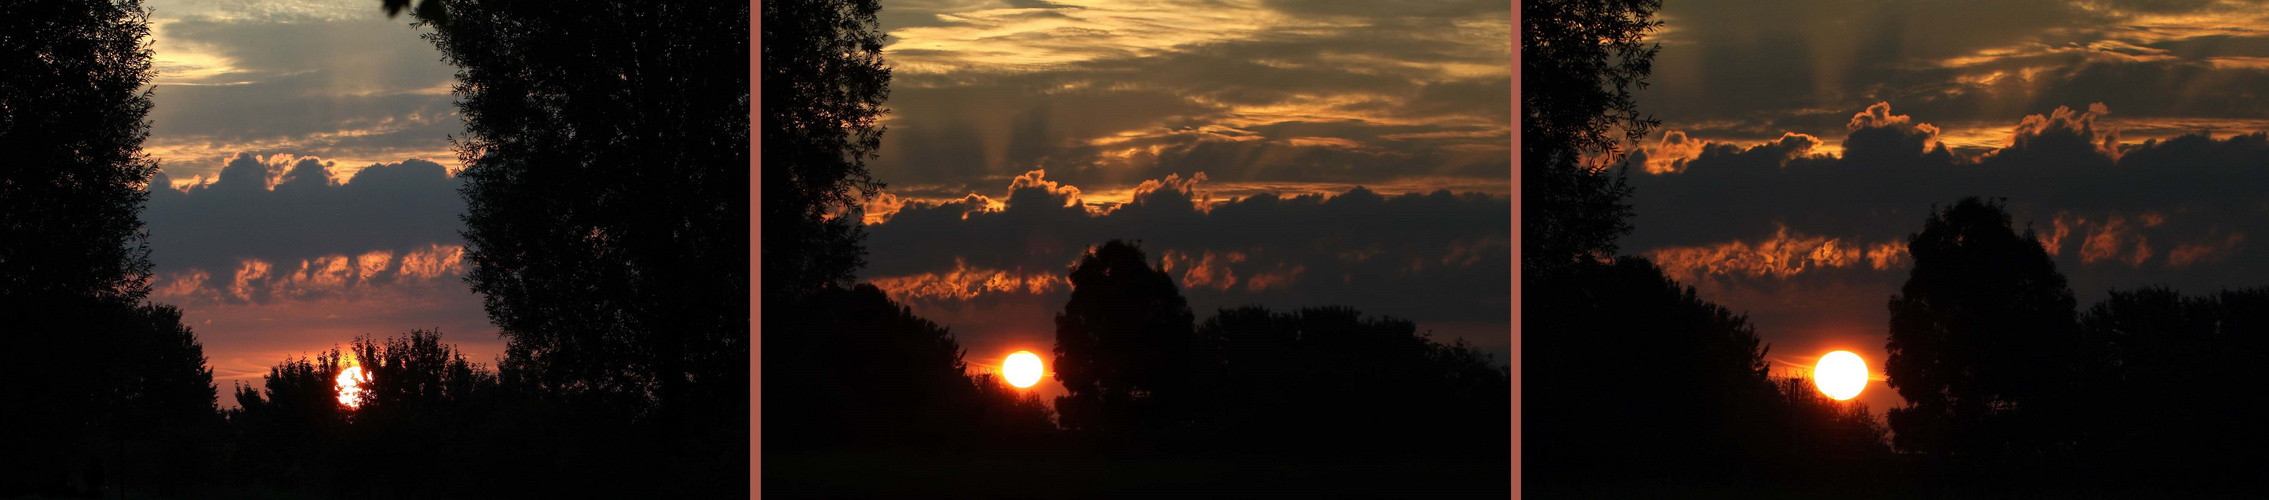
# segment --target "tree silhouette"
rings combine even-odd
[[[1698,298],[1694,290],[1665,277],[1659,267],[1639,257],[1620,257],[1612,264],[1578,263],[1567,272],[1524,287],[1523,429],[1551,429],[1523,435],[1523,464],[1538,491],[1565,493],[1646,477],[1640,486],[1722,488],[1749,487],[1772,464],[1775,416],[1781,406],[1763,356],[1768,351],[1744,316]]]
[[[381,6],[390,19],[407,10],[411,11],[414,17],[424,22],[443,23],[447,22],[447,12],[442,0],[419,0],[414,9],[411,9],[411,0],[381,0]]]
[[[1410,455],[1503,457],[1502,453],[1464,440],[1434,440],[1425,436],[1447,434],[1470,436],[1473,442],[1491,442],[1481,436],[1505,436],[1511,390],[1508,370],[1461,340],[1444,346],[1419,333],[1414,323],[1393,318],[1364,318],[1360,312],[1346,307],[1305,308],[1293,313],[1273,313],[1257,305],[1223,310],[1201,323],[1198,336],[1222,344],[1224,365],[1217,386],[1224,389],[1211,412],[1225,438],[1250,449],[1302,455]],[[1345,429],[1366,429],[1330,440],[1315,439]]]
[[[1070,269],[1071,298],[1056,317],[1055,376],[1070,392],[1056,401],[1064,427],[1075,429],[1122,429],[1168,427],[1191,422],[1196,417],[1201,384],[1218,366],[1218,346],[1201,340],[1193,331],[1194,316],[1169,274],[1153,268],[1138,245],[1115,239],[1087,251]]]
[[[848,290],[830,289],[821,292],[799,318],[805,322],[791,326],[796,333],[767,340],[766,349],[783,362],[765,364],[767,378],[784,382],[767,390],[766,399],[782,410],[766,414],[767,449],[795,449],[834,445],[932,447],[961,444],[951,436],[968,433],[975,421],[969,417],[976,394],[966,373],[961,349],[947,329],[917,316],[872,285],[862,284]]]
[[[2243,395],[2256,391],[2252,365],[2269,351],[2269,288],[2255,288],[2188,297],[2162,286],[2123,291],[2115,290],[2080,316],[2081,336],[2103,353],[2086,364],[2096,372],[2087,377],[2093,412],[2059,417],[2085,421],[2097,476],[2127,486],[2211,488],[2231,492],[2257,491],[2261,484],[2246,470],[2264,457],[2269,435],[2258,423],[2269,416],[2269,405]]]
[[[1890,467],[1892,458],[1888,425],[1875,416],[1867,405],[1854,401],[1836,401],[1821,393],[1812,377],[1775,377],[1785,409],[1780,416],[1787,431],[1780,436],[1790,447],[1782,463],[1794,465],[1792,480],[1810,479],[1813,484],[1826,483],[1845,492],[1855,484],[1865,484],[1885,476],[1880,470]],[[1892,486],[1878,483],[1876,487]]]
[[[150,61],[148,13],[138,1],[44,0],[12,2],[0,7],[0,151],[8,151],[9,167],[0,170],[0,294],[15,296],[37,293],[84,295],[133,303],[147,294],[148,263],[139,212],[148,195],[142,189],[157,166],[139,150],[148,133],[151,91],[145,87],[154,76]]]
[[[828,287],[846,287],[864,261],[857,202],[884,187],[869,175],[864,163],[879,146],[884,129],[880,123],[891,74],[880,55],[884,34],[875,16],[881,7],[876,0],[786,0],[764,2],[761,65],[764,102],[762,111],[764,247],[762,253],[764,299],[769,302],[791,299]]]
[[[553,2],[444,0],[449,22],[433,24],[429,38],[458,70],[456,92],[469,136],[458,139],[466,201],[467,279],[508,342],[503,378],[527,382],[536,390],[575,401],[567,407],[634,419],[593,425],[654,425],[669,432],[665,470],[681,476],[668,484],[710,485],[738,492],[746,483],[721,479],[730,471],[745,470],[749,330],[746,168],[749,158],[748,4],[729,3],[589,2],[565,9]]]
[[[108,491],[177,494],[206,470],[217,434],[214,392],[201,347],[174,307],[145,304],[151,265],[140,213],[155,163],[139,150],[149,130],[151,63],[148,11],[136,0],[45,0],[0,3],[0,148],[10,159],[0,170],[0,335],[10,342],[0,353],[0,399],[21,404],[0,414],[0,471],[0,496],[101,494]]]
[[[1617,238],[1630,231],[1631,207],[1622,201],[1632,192],[1620,172],[1607,167],[1622,158],[1619,140],[1642,140],[1659,122],[1638,112],[1631,91],[1644,87],[1659,45],[1644,43],[1645,37],[1663,24],[1652,16],[1661,4],[1659,0],[1547,0],[1522,3],[1521,51],[1522,105],[1522,260],[1524,276],[1538,275],[1583,259],[1596,260],[1613,257]]]
[[[343,450],[347,440],[348,410],[338,399],[336,377],[346,367],[343,351],[333,349],[310,358],[294,358],[272,367],[263,378],[262,389],[240,384],[234,389],[239,408],[226,412],[230,425],[238,436],[240,449],[236,463],[241,483],[307,497],[346,490],[351,476],[336,462],[344,458],[338,453],[323,453],[319,450]]]
[[[359,408],[352,411],[351,471],[380,477],[405,478],[392,481],[364,483],[367,492],[384,497],[496,496],[509,491],[493,485],[540,481],[546,474],[521,472],[503,481],[488,475],[503,472],[434,467],[430,464],[464,461],[472,463],[517,463],[526,458],[487,445],[512,429],[492,424],[499,390],[495,374],[477,363],[468,362],[454,345],[444,344],[438,331],[416,330],[405,335],[381,340],[365,336],[357,338],[349,347],[367,377]]]
[[[2032,231],[2016,233],[2002,204],[1968,197],[1942,210],[1934,209],[1921,232],[1909,236],[1908,251],[1915,261],[1909,279],[1890,301],[1890,335],[1884,367],[1889,383],[1908,403],[1888,414],[1898,448],[1932,454],[1991,458],[2008,454],[2036,456],[2069,444],[2064,413],[2075,410],[2073,377],[2078,345],[2073,294]]]

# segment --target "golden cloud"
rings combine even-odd
[[[437,278],[462,275],[465,271],[463,246],[433,244],[425,248],[403,253],[398,260],[392,251],[378,250],[355,255],[337,254],[299,260],[295,265],[282,265],[258,258],[240,259],[227,284],[211,283],[211,272],[194,268],[152,277],[153,296],[181,302],[261,302],[277,299],[299,299],[341,294],[351,288],[376,283],[429,282]]]
[[[2090,229],[2083,241],[2080,255],[2084,264],[2117,260],[2128,262],[2131,266],[2138,266],[2154,254],[2146,237],[2124,217],[2114,214],[2107,217],[2103,223]],[[2087,225],[2086,219],[2078,219],[2077,225]]]
[[[923,273],[914,275],[876,278],[867,280],[895,300],[905,301],[917,299],[936,300],[968,300],[987,293],[1015,293],[1040,294],[1069,286],[1067,279],[1054,273],[977,268],[969,267],[963,259],[955,258],[955,269],[944,273]]]
[[[1874,244],[1863,244],[1832,237],[1795,234],[1783,224],[1771,239],[1752,243],[1738,240],[1706,246],[1656,248],[1645,254],[1664,269],[1667,275],[1682,282],[1692,283],[1720,276],[1737,276],[1787,278],[1812,270],[1865,265],[1874,270],[1888,270],[1904,265],[1907,259],[1904,245],[1894,241]]]
[[[2217,262],[2235,253],[2237,248],[2244,238],[2243,233],[2235,233],[2218,242],[2210,240],[2180,245],[2169,252],[2168,263],[2170,267],[2179,268],[2202,262]]]

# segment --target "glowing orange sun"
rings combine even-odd
[[[336,386],[340,403],[352,408],[359,408],[361,401],[361,396],[364,391],[362,384],[367,383],[370,379],[360,366],[347,368],[339,373],[336,379]]]
[[[1813,372],[1816,385],[1823,393],[1836,400],[1850,400],[1861,393],[1870,377],[1866,363],[1858,356],[1848,351],[1836,351],[1823,356],[1817,363]]]
[[[1028,351],[1019,351],[1007,356],[1002,365],[1002,373],[1006,381],[1015,387],[1024,388],[1031,387],[1039,381],[1043,373],[1043,365],[1039,357]]]

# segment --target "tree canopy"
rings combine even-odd
[[[0,166],[0,298],[42,293],[81,295],[125,302],[140,301],[148,292],[149,260],[139,212],[148,195],[143,188],[157,167],[139,148],[148,134],[152,92],[147,86],[155,76],[149,45],[149,13],[138,0],[44,0],[9,2],[0,6],[0,150],[8,156]]]
[[[870,176],[864,162],[875,155],[885,128],[881,124],[892,72],[880,55],[884,35],[876,16],[881,7],[877,0],[788,0],[763,2],[761,139],[764,145],[762,181],[764,298],[769,301],[794,298],[827,287],[847,287],[864,261],[858,201],[876,194],[884,185]]]
[[[1620,171],[1609,167],[1622,159],[1621,141],[1642,139],[1660,122],[1638,111],[1632,91],[1644,88],[1659,46],[1645,39],[1663,24],[1653,16],[1662,4],[1659,0],[1548,0],[1521,2],[1521,97],[1522,253],[1524,276],[1559,269],[1576,260],[1602,260],[1615,256],[1617,238],[1630,231],[1631,207],[1623,201],[1632,192]]]
[[[716,3],[586,2],[566,7],[552,1],[443,1],[449,21],[431,24],[429,38],[458,70],[456,92],[468,135],[455,140],[463,169],[468,280],[511,345],[502,367],[550,393],[622,404],[648,404],[660,413],[681,412],[733,423],[745,418],[749,331],[746,167],[749,162],[749,74],[741,70],[749,54],[747,4]]]
[[[216,448],[216,395],[200,342],[174,307],[147,303],[151,265],[141,213],[156,163],[140,150],[150,126],[152,63],[149,11],[137,0],[36,0],[0,3],[0,155],[0,276],[0,358],[0,401],[12,401],[17,409],[0,413],[0,483],[0,496],[96,494],[116,489],[175,494],[212,464],[195,459]]]
[[[1888,383],[1908,402],[1888,415],[1900,448],[1933,454],[1988,455],[2041,452],[2061,442],[2058,412],[2073,410],[2078,342],[2075,299],[2062,274],[2032,231],[2016,232],[2001,202],[1967,198],[1951,206],[1933,210],[1920,232],[1910,235],[1907,248],[1915,263],[1904,286],[1889,300],[1889,340],[1884,368]]]
[[[1055,376],[1070,392],[1056,401],[1064,426],[1076,429],[1118,429],[1166,427],[1189,423],[1194,419],[1201,385],[1219,362],[1218,346],[1200,339],[1194,332],[1194,316],[1169,273],[1153,268],[1138,243],[1113,240],[1090,249],[1068,271],[1072,294],[1061,313],[1056,315]]]

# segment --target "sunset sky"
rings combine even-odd
[[[1623,253],[1654,257],[1675,278],[1698,287],[1703,298],[1751,315],[1777,369],[1808,366],[1829,350],[1853,349],[1880,373],[1888,319],[1886,304],[1908,275],[1903,237],[1918,230],[1932,204],[1947,205],[1966,195],[2007,197],[2017,225],[2037,231],[2085,309],[2115,289],[2164,284],[2189,294],[2269,284],[2269,262],[2257,249],[2269,243],[2269,135],[2269,35],[2269,4],[2254,1],[1762,2],[1698,2],[1666,0],[1652,87],[1638,96],[1640,106],[1664,121],[1632,166],[1637,231],[1622,241]],[[1859,398],[1878,412],[1901,401],[1878,380]]]
[[[204,344],[224,408],[234,406],[231,382],[259,383],[261,375],[278,361],[348,343],[355,335],[398,336],[416,328],[439,329],[474,361],[491,364],[503,345],[462,278],[461,202],[451,175],[458,163],[447,138],[463,129],[449,97],[453,70],[404,18],[387,20],[374,0],[150,0],[157,70],[151,133],[144,150],[161,163],[159,183],[145,211],[156,274],[152,301],[177,305]]]
[[[887,195],[869,205],[868,265],[861,274],[930,319],[951,327],[979,370],[1020,348],[1047,354],[1055,338],[1052,318],[1070,297],[1063,275],[1085,247],[1113,239],[1134,239],[1177,280],[1201,321],[1220,308],[1257,303],[1282,312],[1305,306],[1340,305],[1416,321],[1443,343],[1462,336],[1506,362],[1510,349],[1510,5],[1502,1],[1393,3],[1319,1],[1005,2],[1000,1],[884,1],[881,18],[890,38],[884,51],[895,72],[880,159],[869,163],[875,177],[889,184]]]

